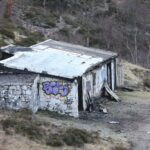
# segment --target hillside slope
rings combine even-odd
[[[15,38],[13,41],[18,44],[25,45],[31,45],[36,42],[45,39],[49,38],[85,45],[85,46],[96,47],[110,50],[118,52],[121,57],[136,64],[139,64],[145,67],[150,67],[150,4],[150,0],[95,0],[62,0],[64,1],[56,0],[46,0],[44,5],[43,0],[16,0],[13,7],[13,14],[10,20],[20,28],[19,35],[26,35],[17,39],[15,33]],[[32,35],[29,33],[33,33],[38,31],[38,35]],[[7,43],[1,40],[0,40],[2,44]],[[2,4],[3,0],[0,2],[0,6]],[[42,34],[44,37],[40,38]],[[4,34],[0,31],[1,35]]]

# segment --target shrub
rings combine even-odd
[[[62,35],[63,35],[68,37],[69,35],[69,29],[65,28],[64,28],[59,31]]]
[[[64,143],[60,135],[56,134],[50,134],[47,140],[46,144],[52,146],[57,147],[55,146],[59,147],[57,146],[63,146],[64,144]]]
[[[30,46],[36,44],[36,41],[34,39],[30,38],[26,38],[24,39],[20,40],[22,41],[16,42],[16,45],[25,46]]]
[[[50,19],[48,19],[47,22],[46,22],[49,27],[56,27],[56,25],[55,21],[54,21]]]
[[[35,141],[39,140],[43,137],[44,133],[44,131],[40,128],[33,122],[31,120],[29,121],[23,121],[21,120],[19,121],[14,118],[8,118],[6,119],[1,121],[1,125],[2,125],[4,131],[7,132],[9,128],[13,128],[15,132],[24,136],[28,137],[28,138],[33,140]]]
[[[8,38],[15,39],[15,35],[14,34],[10,29],[2,28],[1,27],[0,32],[1,34],[7,36]]]
[[[5,40],[0,40],[0,47],[3,46],[5,46],[7,44],[3,41]]]
[[[86,143],[93,143],[98,137],[90,134],[90,133],[85,130],[78,129],[74,128],[70,128],[65,130],[59,130],[55,133],[52,133],[51,131],[51,127],[49,130],[49,124],[46,124],[48,123],[42,121],[42,122],[28,118],[27,115],[32,116],[30,112],[25,110],[22,112],[18,112],[12,115],[14,116],[15,114],[15,117],[5,119],[5,120],[0,121],[2,127],[5,132],[5,134],[12,134],[16,133],[25,136],[30,139],[34,141],[42,143],[50,146],[59,147],[65,145],[65,144],[69,146],[76,146],[80,147],[84,145]],[[21,114],[24,113],[26,114]]]
[[[40,33],[39,32],[35,32],[31,34],[27,37],[29,38],[25,38],[18,42],[16,42],[17,45],[24,46],[30,46],[36,44],[36,43],[44,40],[44,36]]]
[[[0,120],[2,121],[0,122],[2,126],[4,131],[8,129],[9,128],[14,128],[16,124],[16,121],[13,119],[8,119],[4,120]]]
[[[145,78],[147,79],[144,79],[143,84],[144,82],[144,86],[150,88],[150,78]]]
[[[37,13],[36,15],[36,12],[31,10],[32,11],[29,11],[25,13],[25,17],[28,19],[32,19],[32,18],[36,17]]]
[[[66,130],[66,131],[63,135],[63,140],[67,145],[72,146],[81,146],[85,143],[90,143],[92,142],[92,138],[91,136],[87,131],[78,129],[71,128],[71,129]]]
[[[121,145],[117,145],[119,146],[115,146],[115,147],[111,149],[114,150],[129,150],[129,148],[126,148]]]
[[[28,138],[37,141],[35,140],[40,140],[41,139],[43,134],[42,133],[43,131],[36,126],[36,125],[31,123],[31,124],[27,122],[19,122],[16,127],[15,129],[16,133],[22,134],[23,136],[27,136]]]

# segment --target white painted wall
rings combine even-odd
[[[56,111],[59,113],[64,114],[68,114],[71,116],[78,117],[78,85],[76,81],[72,82],[60,79],[55,78],[41,77],[40,76],[39,87],[39,107],[40,109],[44,109],[52,111]]]
[[[107,81],[107,64],[105,64],[99,68],[92,71],[83,75],[83,106],[85,110],[86,108],[86,100],[88,96],[87,92],[88,90],[91,97],[96,97],[100,96],[102,88],[104,81]],[[115,67],[115,61],[113,60],[111,60],[111,65],[112,81],[112,90],[116,89],[115,88],[115,70],[114,65]],[[96,75],[96,79],[95,83],[96,83],[94,86],[93,81],[93,73],[97,74]]]
[[[115,90],[115,63],[114,58],[111,62],[111,67],[112,81],[112,90]]]
[[[86,102],[85,102],[87,98],[88,94],[87,96],[88,91],[87,93],[88,90],[91,97],[96,97],[100,96],[102,87],[105,79],[106,81],[107,79],[107,67],[108,66],[104,65],[103,66],[88,73],[83,76],[83,106],[85,110],[86,108]],[[96,83],[94,86],[93,80],[94,82],[93,77],[93,73],[97,74],[96,75],[95,82]]]

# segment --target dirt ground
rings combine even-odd
[[[123,140],[122,136],[123,137],[128,141],[130,142],[133,150],[149,150],[150,148],[150,92],[141,92],[137,91],[139,92],[117,92],[120,97],[122,101],[118,103],[119,102],[114,102],[108,101],[104,104],[108,110],[108,114],[104,115],[99,115],[99,118],[96,114],[94,119],[94,115],[90,114],[91,116],[88,118],[94,120],[97,127],[99,124],[100,128],[105,125],[105,128],[109,129],[113,134],[109,134],[114,138],[119,137],[120,135],[121,140]],[[111,121],[117,122],[113,124],[108,123]],[[108,130],[101,130],[104,134]],[[95,126],[92,127],[95,128]]]
[[[120,97],[122,101],[120,102],[106,101],[103,105],[107,108],[108,112],[108,114],[104,114],[96,112],[91,113],[87,113],[83,118],[83,115],[80,119],[76,120],[63,120],[49,119],[52,121],[61,126],[74,126],[74,127],[87,129],[89,131],[98,131],[103,138],[107,140],[106,141],[110,138],[111,139],[116,140],[116,142],[120,141],[127,145],[128,141],[131,144],[132,150],[149,150],[150,148],[150,92],[137,91],[135,92],[117,92]]]

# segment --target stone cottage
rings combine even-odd
[[[0,106],[9,108],[13,109],[30,108],[34,112],[40,109],[48,110],[52,111],[56,111],[63,114],[68,114],[77,118],[80,110],[86,110],[87,106],[86,101],[88,97],[100,97],[102,92],[102,88],[105,81],[109,85],[110,89],[114,90],[116,86],[116,62],[117,54],[112,52],[80,46],[52,40],[51,39],[35,45],[34,45],[29,48],[16,47],[11,45],[6,47],[1,48],[0,63]]]

